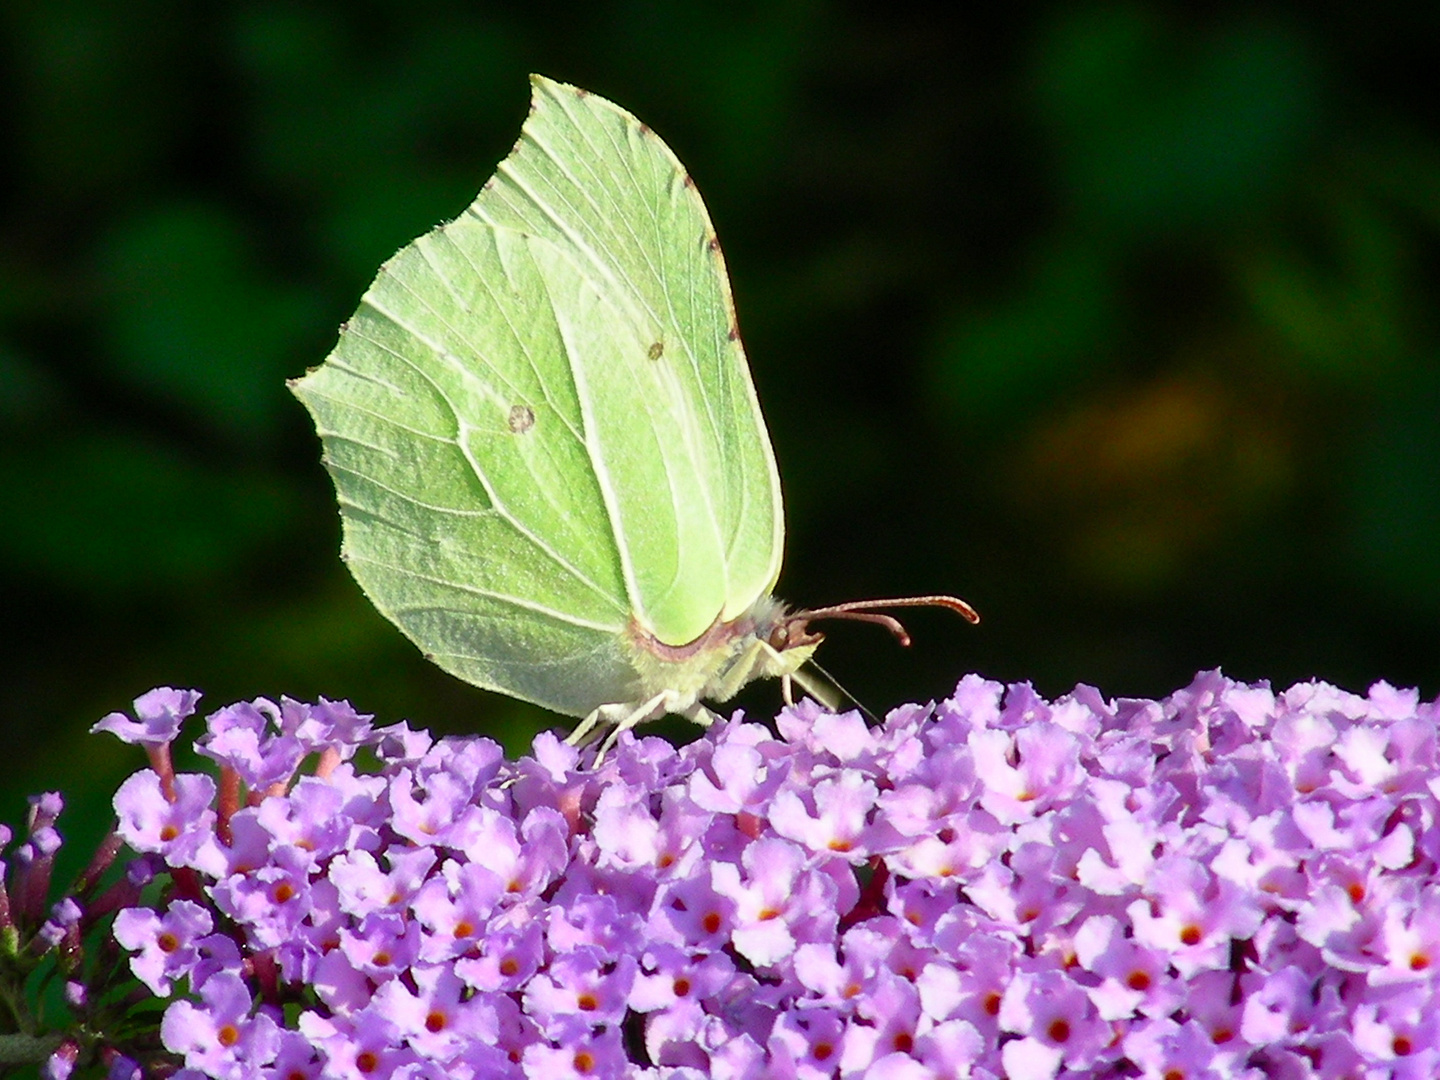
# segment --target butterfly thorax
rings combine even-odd
[[[687,705],[701,700],[726,701],[754,679],[791,675],[808,661],[819,643],[820,634],[793,633],[794,619],[783,603],[766,594],[755,601],[743,614],[727,622],[718,618],[695,640],[679,646],[666,645],[633,620],[625,635],[626,650],[639,679],[642,700],[667,688],[677,692]]]

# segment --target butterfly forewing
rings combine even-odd
[[[536,77],[531,113],[518,144],[468,212],[479,220],[546,238],[567,254],[601,294],[630,315],[639,338],[632,360],[648,370],[595,371],[587,381],[597,470],[606,475],[611,491],[610,514],[634,610],[642,624],[670,645],[696,638],[716,617],[733,618],[771,588],[778,574],[783,540],[783,518],[774,460],[738,336],[722,258],[702,202],[673,153],[634,117],[599,97]]]

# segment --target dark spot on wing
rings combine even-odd
[[[687,173],[683,179],[683,184],[685,187],[693,189],[695,186],[692,176]]]
[[[664,352],[664,342],[657,340],[648,347],[647,355],[651,361],[660,359]]]
[[[740,334],[739,336],[738,326],[732,322],[729,328],[728,335],[728,340],[732,342],[739,340]]]
[[[533,409],[523,404],[516,404],[510,408],[508,416],[508,425],[511,432],[518,435],[527,432],[535,425],[535,415]]]
[[[706,239],[706,246],[710,252],[718,252],[720,248],[719,242],[717,236],[711,235]]]
[[[641,123],[638,126],[638,130],[642,136],[648,136],[653,133],[647,124]]]

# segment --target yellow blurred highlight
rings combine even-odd
[[[1238,520],[1275,504],[1288,488],[1292,469],[1292,442],[1278,411],[1257,407],[1254,392],[1199,369],[1160,374],[1154,381],[1086,400],[1040,424],[1019,454],[1016,471],[1018,498],[1027,509],[1046,520],[1063,557],[1094,584],[1140,594],[1161,587],[1177,576],[1198,552],[1235,528]]]

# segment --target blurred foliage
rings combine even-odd
[[[1378,677],[1440,693],[1440,120],[1431,83],[1440,63],[1440,8],[1319,4],[881,6],[811,0],[490,4],[442,0],[187,4],[176,0],[14,0],[0,8],[0,137],[6,145],[0,235],[0,594],[5,620],[3,818],[16,819],[24,791],[57,785],[97,808],[138,757],[83,734],[91,722],[157,683],[203,688],[209,707],[252,695],[349,696],[361,709],[446,730],[489,729],[517,748],[548,718],[435,673],[362,599],[337,560],[338,524],[313,433],[283,381],[322,359],[380,262],[413,236],[461,211],[517,135],[532,69],[614,98],[663,134],[699,181],[725,245],[746,340],[786,485],[790,529],[782,595],[801,604],[943,589],[968,597],[986,617],[977,631],[939,613],[915,613],[910,652],[859,626],[834,631],[823,662],[874,708],[946,692],[964,670],[1033,681],[1048,695],[1085,680],[1114,695],[1160,695],[1216,664],[1240,679],[1323,677],[1360,690]],[[779,695],[761,686],[745,701],[768,710]]]

